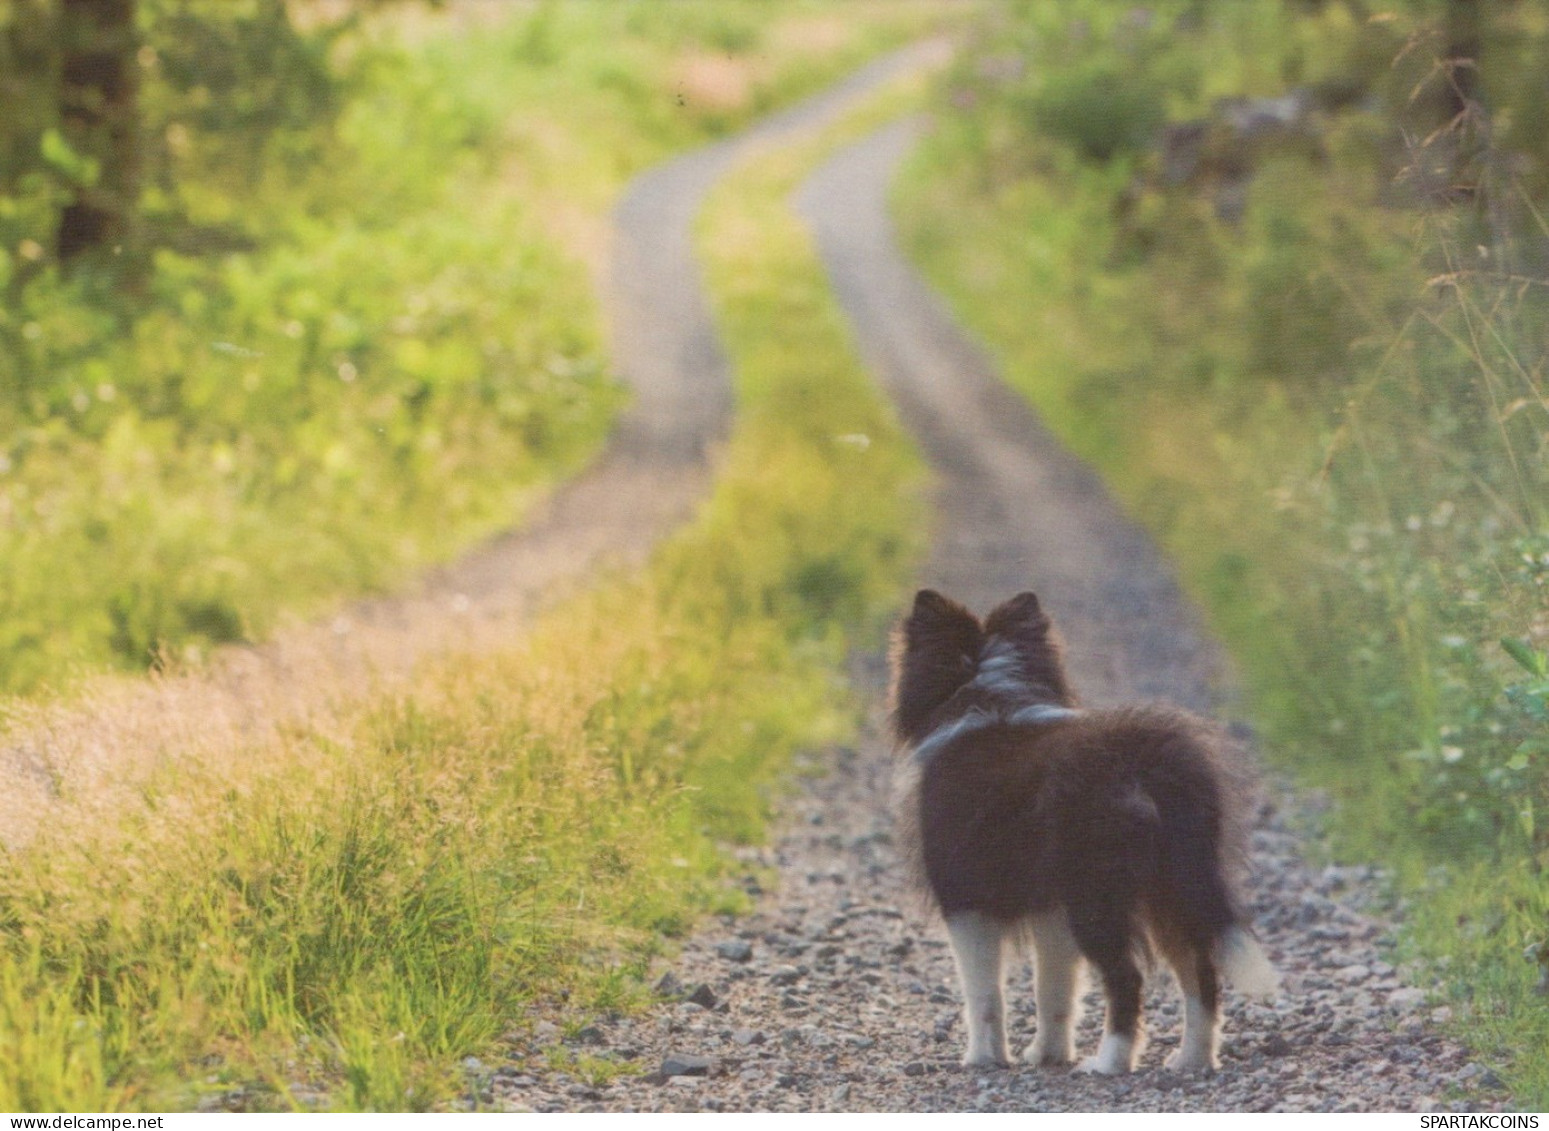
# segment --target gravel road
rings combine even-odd
[[[906,887],[892,835],[890,751],[879,736],[885,671],[880,655],[856,659],[853,675],[875,706],[873,725],[859,748],[822,751],[788,807],[775,845],[748,855],[747,887],[759,897],[754,915],[705,924],[662,974],[660,1007],[644,1018],[600,1020],[571,1036],[539,1019],[499,1065],[468,1061],[469,1105],[544,1110],[848,1111],[1475,1110],[1507,1104],[1499,1079],[1438,1030],[1447,1015],[1390,963],[1392,927],[1379,911],[1383,877],[1372,868],[1310,868],[1299,849],[1309,804],[1278,788],[1262,803],[1253,839],[1251,903],[1257,931],[1284,978],[1280,997],[1259,1005],[1227,995],[1222,1071],[1212,1076],[1173,1076],[1158,1067],[1178,1038],[1181,1011],[1169,975],[1154,976],[1147,1007],[1152,1040],[1134,1076],[1102,1079],[1061,1070],[959,1068],[963,1037],[955,975],[943,933]],[[1035,588],[1067,636],[1076,686],[1095,704],[1158,696],[1228,716],[1231,702],[1222,660],[1146,535],[1127,521],[1093,473],[1061,449],[898,254],[885,209],[885,186],[918,129],[905,121],[841,152],[813,176],[797,198],[868,361],[936,468],[939,485],[935,550],[922,578],[982,610],[1019,589]],[[646,1072],[599,1085],[542,1067],[557,1049],[628,1063]],[[1027,969],[1016,969],[1009,993],[1014,1048],[1031,1039],[1033,998]],[[1095,1045],[1102,1007],[1092,994],[1079,1046]],[[758,886],[766,868],[780,877],[770,891]]]

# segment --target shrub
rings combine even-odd
[[[1062,70],[1050,76],[1031,100],[1031,115],[1036,126],[1047,134],[1076,148],[1085,158],[1105,163],[1119,156],[1144,149],[1165,119],[1165,101],[1162,90],[1154,83],[1125,73],[1116,62],[1101,60],[1089,65]]]

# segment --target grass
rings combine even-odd
[[[1206,187],[1160,185],[1144,150],[1095,155],[1034,128],[1043,88],[1062,67],[1060,52],[1029,47],[1028,78],[996,79],[987,44],[953,76],[950,102],[898,201],[911,251],[1062,438],[1100,469],[1131,512],[1158,534],[1239,664],[1248,705],[1273,760],[1334,797],[1330,852],[1387,864],[1409,908],[1404,948],[1457,1017],[1455,1028],[1512,1086],[1516,1103],[1533,1110],[1549,1097],[1549,1016],[1524,949],[1549,937],[1542,869],[1549,864],[1543,656],[1549,650],[1545,518],[1544,289],[1471,264],[1475,222],[1467,214],[1394,205],[1381,175],[1385,121],[1361,110],[1328,119],[1319,156],[1286,151],[1261,159],[1240,221],[1223,220]],[[1376,49],[1367,29],[1344,25],[1332,10],[1304,20],[1267,5],[1243,5],[1231,15],[1169,38],[1167,12],[1149,33],[1097,23],[1086,50],[1123,53],[1163,91],[1176,120],[1205,110],[1216,93],[1188,77],[1238,75],[1238,94],[1280,94],[1274,78],[1288,43],[1323,65]],[[1069,14],[1032,14],[999,30],[997,50],[1039,18],[1058,26]],[[1213,66],[1225,40],[1233,62]],[[1045,45],[1069,28],[1042,28]]]
[[[606,258],[608,211],[628,176],[671,152],[722,134],[838,75],[932,19],[926,4],[604,4],[570,1],[511,6],[504,19],[462,29],[455,14],[388,12],[327,54],[295,46],[289,59],[330,60],[325,106],[264,133],[218,119],[224,103],[179,87],[175,74],[201,64],[181,37],[190,27],[210,30],[208,68],[241,63],[242,9],[210,9],[201,23],[148,23],[143,98],[148,153],[147,226],[162,233],[143,295],[128,303],[101,278],[68,276],[46,260],[54,209],[44,198],[0,193],[0,662],[0,693],[49,693],[102,669],[144,670],[168,659],[194,659],[225,642],[263,639],[284,615],[311,615],[340,598],[385,589],[520,520],[535,498],[595,455],[624,396],[610,374],[593,286]]]
[[[711,500],[638,576],[616,578],[551,610],[528,638],[493,656],[445,657],[427,666],[411,692],[378,699],[254,748],[168,751],[168,770],[108,818],[84,802],[64,806],[32,844],[7,856],[0,892],[0,1107],[40,1111],[189,1108],[205,1093],[250,1107],[430,1108],[450,1103],[467,1088],[458,1064],[464,1055],[542,1055],[526,1041],[527,1021],[544,1013],[567,1019],[641,1003],[647,962],[705,910],[740,907],[726,845],[757,840],[795,752],[850,739],[859,720],[841,671],[849,648],[874,643],[920,552],[921,467],[855,356],[814,254],[784,198],[842,132],[742,169],[718,192],[704,223],[703,246],[737,380],[740,415]],[[781,327],[803,326],[802,351],[792,351]],[[586,1063],[587,1074],[629,1071],[629,1065]]]

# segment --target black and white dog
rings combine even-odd
[[[1030,937],[1035,959],[1036,1036],[1023,1058],[1039,1066],[1071,1063],[1081,969],[1089,961],[1100,974],[1108,1005],[1101,1047],[1078,1068],[1107,1075],[1133,1071],[1144,1038],[1141,1020],[1142,965],[1158,950],[1173,968],[1185,998],[1185,1024],[1180,1048],[1166,1060],[1168,1069],[1210,1071],[1217,1067],[1220,976],[1250,995],[1271,995],[1277,976],[1247,928],[1232,883],[1233,864],[1241,858],[1243,780],[1221,731],[1201,718],[1167,706],[1082,711],[1066,680],[1058,637],[1034,594],[1024,592],[998,607],[982,623],[962,605],[923,589],[896,637],[893,658],[893,727],[904,756],[904,814],[927,889],[946,921],[966,1001],[969,1066],[1008,1063],[1001,963],[1009,941]]]

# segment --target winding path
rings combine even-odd
[[[825,127],[893,77],[943,57],[945,43],[928,41],[885,56],[840,82],[745,131],[648,171],[633,182],[615,212],[611,293],[607,297],[615,359],[633,397],[598,463],[536,504],[521,526],[395,595],[356,602],[325,621],[288,625],[261,646],[226,648],[196,670],[155,678],[100,676],[68,703],[18,706],[0,738],[0,849],[26,844],[44,824],[61,819],[61,796],[80,819],[90,822],[94,813],[121,815],[142,802],[138,785],[166,762],[213,764],[276,746],[270,739],[297,721],[326,727],[342,705],[405,683],[424,660],[439,654],[503,649],[542,606],[609,567],[636,564],[709,492],[715,450],[728,430],[732,408],[731,378],[701,290],[691,227],[708,190],[747,150]]]
[[[898,250],[886,205],[886,190],[896,166],[915,138],[915,124],[904,120],[848,148],[817,170],[798,195],[797,209],[811,228],[838,298],[853,323],[864,357],[896,404],[939,475],[938,526],[924,580],[984,611],[1021,589],[1036,588],[1067,634],[1074,678],[1092,702],[1163,696],[1202,711],[1215,708],[1219,662],[1155,547],[1142,531],[1122,517],[1095,473],[1061,447],[1020,398],[1004,384],[985,355],[972,345]]]
[[[1385,958],[1389,927],[1364,911],[1381,880],[1370,868],[1310,870],[1299,855],[1287,801],[1263,805],[1253,840],[1253,907],[1261,937],[1286,979],[1283,995],[1266,1006],[1228,998],[1223,1070],[1213,1077],[1173,1076],[1158,1068],[1180,1027],[1175,989],[1154,985],[1148,1005],[1152,1043],[1133,1077],[1110,1079],[1031,1069],[963,1071],[956,981],[941,927],[918,913],[891,842],[890,753],[875,727],[859,750],[828,751],[820,760],[828,772],[805,783],[776,846],[749,861],[778,869],[778,890],[762,893],[752,872],[744,882],[761,897],[753,916],[712,924],[687,943],[666,985],[694,995],[643,1020],[601,1021],[567,1043],[541,1024],[514,1062],[470,1081],[486,1102],[549,1110],[1425,1110],[1471,1088],[1473,1108],[1501,1100],[1487,1073],[1435,1030],[1425,998]],[[886,208],[887,184],[917,129],[904,121],[844,150],[813,175],[797,198],[864,355],[930,457],[940,484],[935,549],[923,578],[983,610],[1021,588],[1036,588],[1068,637],[1076,685],[1095,703],[1161,695],[1206,711],[1223,709],[1222,662],[1149,538],[1124,517],[1092,471],[1063,451],[897,252]],[[530,1068],[558,1045],[659,1068],[656,1075],[597,1086]],[[1025,972],[1013,976],[1010,997],[1015,1047],[1031,1038],[1031,984]],[[881,711],[882,657],[859,659],[855,673]],[[1079,1042],[1094,1045],[1101,1009],[1094,997]],[[710,355],[701,329],[679,347]]]

